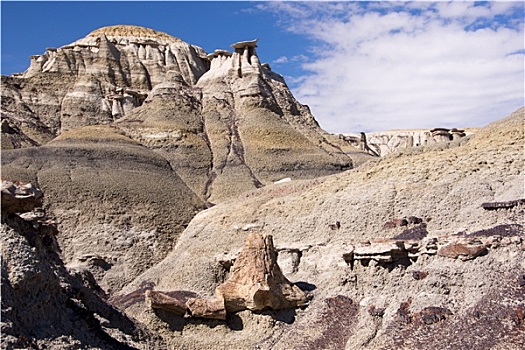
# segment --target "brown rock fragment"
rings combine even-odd
[[[426,307],[420,311],[418,315],[420,320],[424,323],[428,325],[439,322],[444,320],[453,313],[449,309],[441,307],[429,306],[431,307]]]
[[[485,252],[487,247],[477,240],[473,242],[457,242],[446,245],[442,247],[437,251],[437,255],[454,259],[459,258],[462,260],[468,260],[473,259]]]
[[[412,273],[412,277],[416,280],[421,280],[427,277],[428,276],[428,272],[422,271],[413,271]]]
[[[186,312],[186,307],[185,302],[175,297],[170,296],[164,293],[157,291],[147,290],[145,293],[145,298],[146,304],[150,306],[153,309],[163,309],[174,313],[182,317]]]
[[[400,218],[402,219],[394,219],[387,222],[382,226],[385,228],[393,228],[397,227],[406,226],[408,225],[408,221],[404,218]]]
[[[408,219],[407,220],[408,224],[421,224],[423,222],[422,218],[421,218],[414,216],[410,216],[406,218]]]
[[[223,299],[210,299],[190,298],[186,303],[186,308],[190,311],[192,316],[196,317],[222,320],[226,320],[226,311]]]
[[[396,316],[398,320],[407,324],[411,323],[412,321],[413,316],[411,312],[410,311],[410,306],[412,303],[412,299],[409,297],[406,301],[401,303],[396,313]]]
[[[376,317],[383,317],[385,312],[385,308],[379,308],[373,305],[372,305],[368,308],[368,312],[371,316]]]

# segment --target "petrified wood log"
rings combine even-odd
[[[216,299],[206,299],[191,297],[181,291],[162,292],[150,290],[145,291],[145,300],[148,306],[155,309],[162,309],[173,312],[181,316],[185,315],[187,311],[194,317],[225,320],[227,312],[234,312],[245,310],[260,311],[266,309],[277,309],[291,308],[308,304],[308,299],[306,293],[286,279],[277,263],[277,253],[273,244],[272,235],[265,236],[255,233],[250,233],[243,249],[233,265],[231,277],[224,283],[216,288]]]
[[[154,309],[163,309],[174,313],[182,317],[186,312],[186,306],[185,301],[179,298],[170,296],[164,293],[157,291],[147,290],[145,293],[145,300],[147,305]]]
[[[458,258],[461,260],[468,260],[473,259],[486,252],[487,250],[486,246],[479,242],[456,242],[449,244],[442,247],[437,251],[437,255],[454,259]]]
[[[525,204],[525,199],[520,199],[516,200],[500,202],[490,202],[482,203],[482,208],[486,210],[507,209],[509,209],[521,204]]]
[[[191,313],[192,317],[198,317],[212,319],[226,320],[226,311],[224,303],[224,300],[219,298],[215,299],[210,299],[190,298],[186,303],[187,308]]]
[[[225,308],[229,312],[234,312],[246,309],[256,311],[267,309],[280,309],[296,307],[307,304],[307,296],[303,291],[286,279],[277,263],[277,255],[273,243],[272,235],[263,236],[256,233],[250,233],[243,249],[233,265],[231,277],[216,289],[217,297],[224,299]]]

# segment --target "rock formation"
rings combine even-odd
[[[136,26],[113,26],[101,28],[70,44],[57,48],[49,48],[43,55],[33,56],[30,67],[20,76],[2,77],[2,118],[5,122],[3,149],[42,145],[64,131],[90,125],[113,124],[131,138],[165,157],[184,182],[202,199],[215,202],[287,177],[295,179],[322,176],[352,168],[354,154],[356,165],[367,155],[321,130],[307,107],[298,103],[287,87],[282,77],[260,63],[256,52],[257,40],[236,43],[232,45],[234,53],[219,49],[208,55],[200,48],[164,33]]]
[[[461,130],[456,128],[449,129],[447,128],[436,128],[429,130],[397,130],[376,132],[355,134],[339,134],[340,139],[349,143],[354,146],[366,151],[370,154],[376,156],[385,156],[396,151],[414,147],[423,150],[431,149],[437,147],[452,147],[463,143],[472,135],[476,132],[476,129]]]
[[[233,313],[244,310],[261,311],[269,309],[276,310],[292,308],[307,305],[308,297],[301,289],[289,282],[283,274],[277,262],[277,253],[274,247],[272,236],[265,236],[255,233],[250,233],[242,250],[232,267],[231,275],[228,280],[216,288],[215,297],[211,299],[201,298],[187,298],[183,292],[163,292],[149,290],[145,292],[145,299],[150,308],[163,309],[182,316],[188,312],[192,317],[225,320],[227,313]]]
[[[436,145],[406,148],[386,157],[375,157],[320,129],[308,109],[294,99],[281,76],[259,62],[257,40],[234,43],[231,51],[218,50],[210,54],[168,35],[143,28],[118,26],[101,28],[85,38],[33,58],[31,66],[22,76],[2,77],[2,177],[13,180],[2,188],[2,330],[8,348],[33,347],[235,349],[398,349],[519,348],[525,337],[525,306],[523,302],[525,267],[523,170],[524,108],[464,138],[462,130],[435,129],[429,132]],[[421,141],[414,134],[402,139],[413,146]],[[313,297],[306,308],[297,307],[307,302],[305,292]],[[372,136],[366,135],[369,148],[373,149]],[[278,244],[274,252],[272,236]]]
[[[10,213],[1,224],[2,257],[1,262],[1,314],[2,348],[9,349],[61,348],[82,347],[110,349],[140,349],[147,343],[149,349],[159,349],[165,346],[159,337],[148,332],[136,322],[127,317],[107,302],[103,292],[88,271],[83,270],[67,269],[61,260],[55,238],[59,233],[54,226],[45,222],[47,218],[31,219],[24,218],[22,214],[33,209],[34,205],[20,205],[4,196],[5,191],[34,198],[35,193],[41,194],[41,190],[31,184],[18,184],[2,181],[2,211]]]
[[[159,264],[151,268],[122,291],[129,294],[145,283],[155,283],[158,290],[190,290],[209,297],[231,274],[231,263],[239,258],[240,242],[247,233],[263,229],[274,237],[279,252],[278,261],[284,275],[312,293],[314,297],[307,308],[289,313],[255,313],[240,311],[224,323],[208,323],[214,330],[203,329],[202,324],[184,323],[183,336],[169,334],[170,320],[160,323],[139,303],[126,307],[126,312],[143,321],[151,329],[185,348],[243,348],[258,347],[264,349],[313,348],[351,348],[372,349],[413,348],[442,349],[445,339],[451,349],[471,346],[510,348],[519,347],[525,334],[523,313],[524,229],[524,205],[518,199],[523,198],[523,108],[509,117],[480,130],[462,147],[381,158],[377,163],[320,179],[280,183],[247,193],[197,214],[183,234],[172,252]],[[512,201],[516,206],[495,210],[483,210],[481,203]],[[393,218],[404,219],[406,224],[387,228],[382,226]],[[334,222],[340,222],[339,229],[331,229]]]
[[[463,261],[474,259],[488,252],[488,248],[522,244],[522,237],[525,233],[524,228],[517,224],[514,228],[510,225],[503,225],[493,228],[494,235],[488,236],[485,234],[481,235],[482,232],[475,232],[468,235],[444,236],[419,239],[402,240],[397,238],[363,242],[354,245],[350,245],[347,252],[342,255],[343,259],[352,267],[357,260],[367,266],[373,260],[374,262],[386,265],[400,261],[404,261],[410,264],[409,260],[416,260],[424,255],[429,256],[436,255],[453,259],[459,259]],[[504,230],[504,226],[513,232],[509,235],[515,238],[511,240],[505,238],[498,234],[500,230]]]
[[[4,222],[7,217],[7,215],[17,213],[23,213],[28,212],[42,205],[42,192],[31,183],[18,183],[11,181],[3,180],[1,189],[2,217],[2,222]]]
[[[283,178],[300,179],[327,175],[351,168],[353,154],[359,162],[367,157],[365,153],[344,145],[319,128],[307,106],[300,105],[291,94],[282,77],[260,64],[253,41],[233,44],[235,52],[217,51],[209,56],[199,48],[167,34],[136,26],[113,26],[98,29],[69,45],[47,49],[43,55],[34,56],[28,69],[22,76],[2,77],[2,171],[10,178],[39,184],[46,192],[45,206],[49,215],[59,223],[61,247],[67,264],[88,265],[102,287],[114,290],[120,288],[148,267],[163,258],[175,243],[178,235],[197,210],[246,191],[256,189]],[[98,255],[95,261],[84,257]]]
[[[246,244],[232,267],[230,278],[217,288],[217,297],[223,299],[227,311],[234,312],[246,309],[254,311],[261,311],[268,308],[276,310],[300,306],[307,304],[307,298],[304,292],[296,286],[290,283],[282,273],[277,262],[277,255],[273,245],[273,237],[250,233],[247,238]]]

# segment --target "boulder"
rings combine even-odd
[[[2,210],[2,221],[3,223],[5,218],[8,214],[29,212],[36,207],[41,206],[43,197],[41,190],[32,184],[28,183],[17,182],[6,180],[2,180],[1,194]]]

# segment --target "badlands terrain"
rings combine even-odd
[[[330,135],[321,129],[307,107],[296,101],[281,76],[259,61],[257,40],[234,43],[230,49],[209,53],[170,35],[142,27],[118,26],[101,28],[74,42],[32,57],[26,72],[2,78],[2,348],[110,349],[519,349],[525,341],[524,139],[524,107],[481,129],[441,129],[362,135]]]

